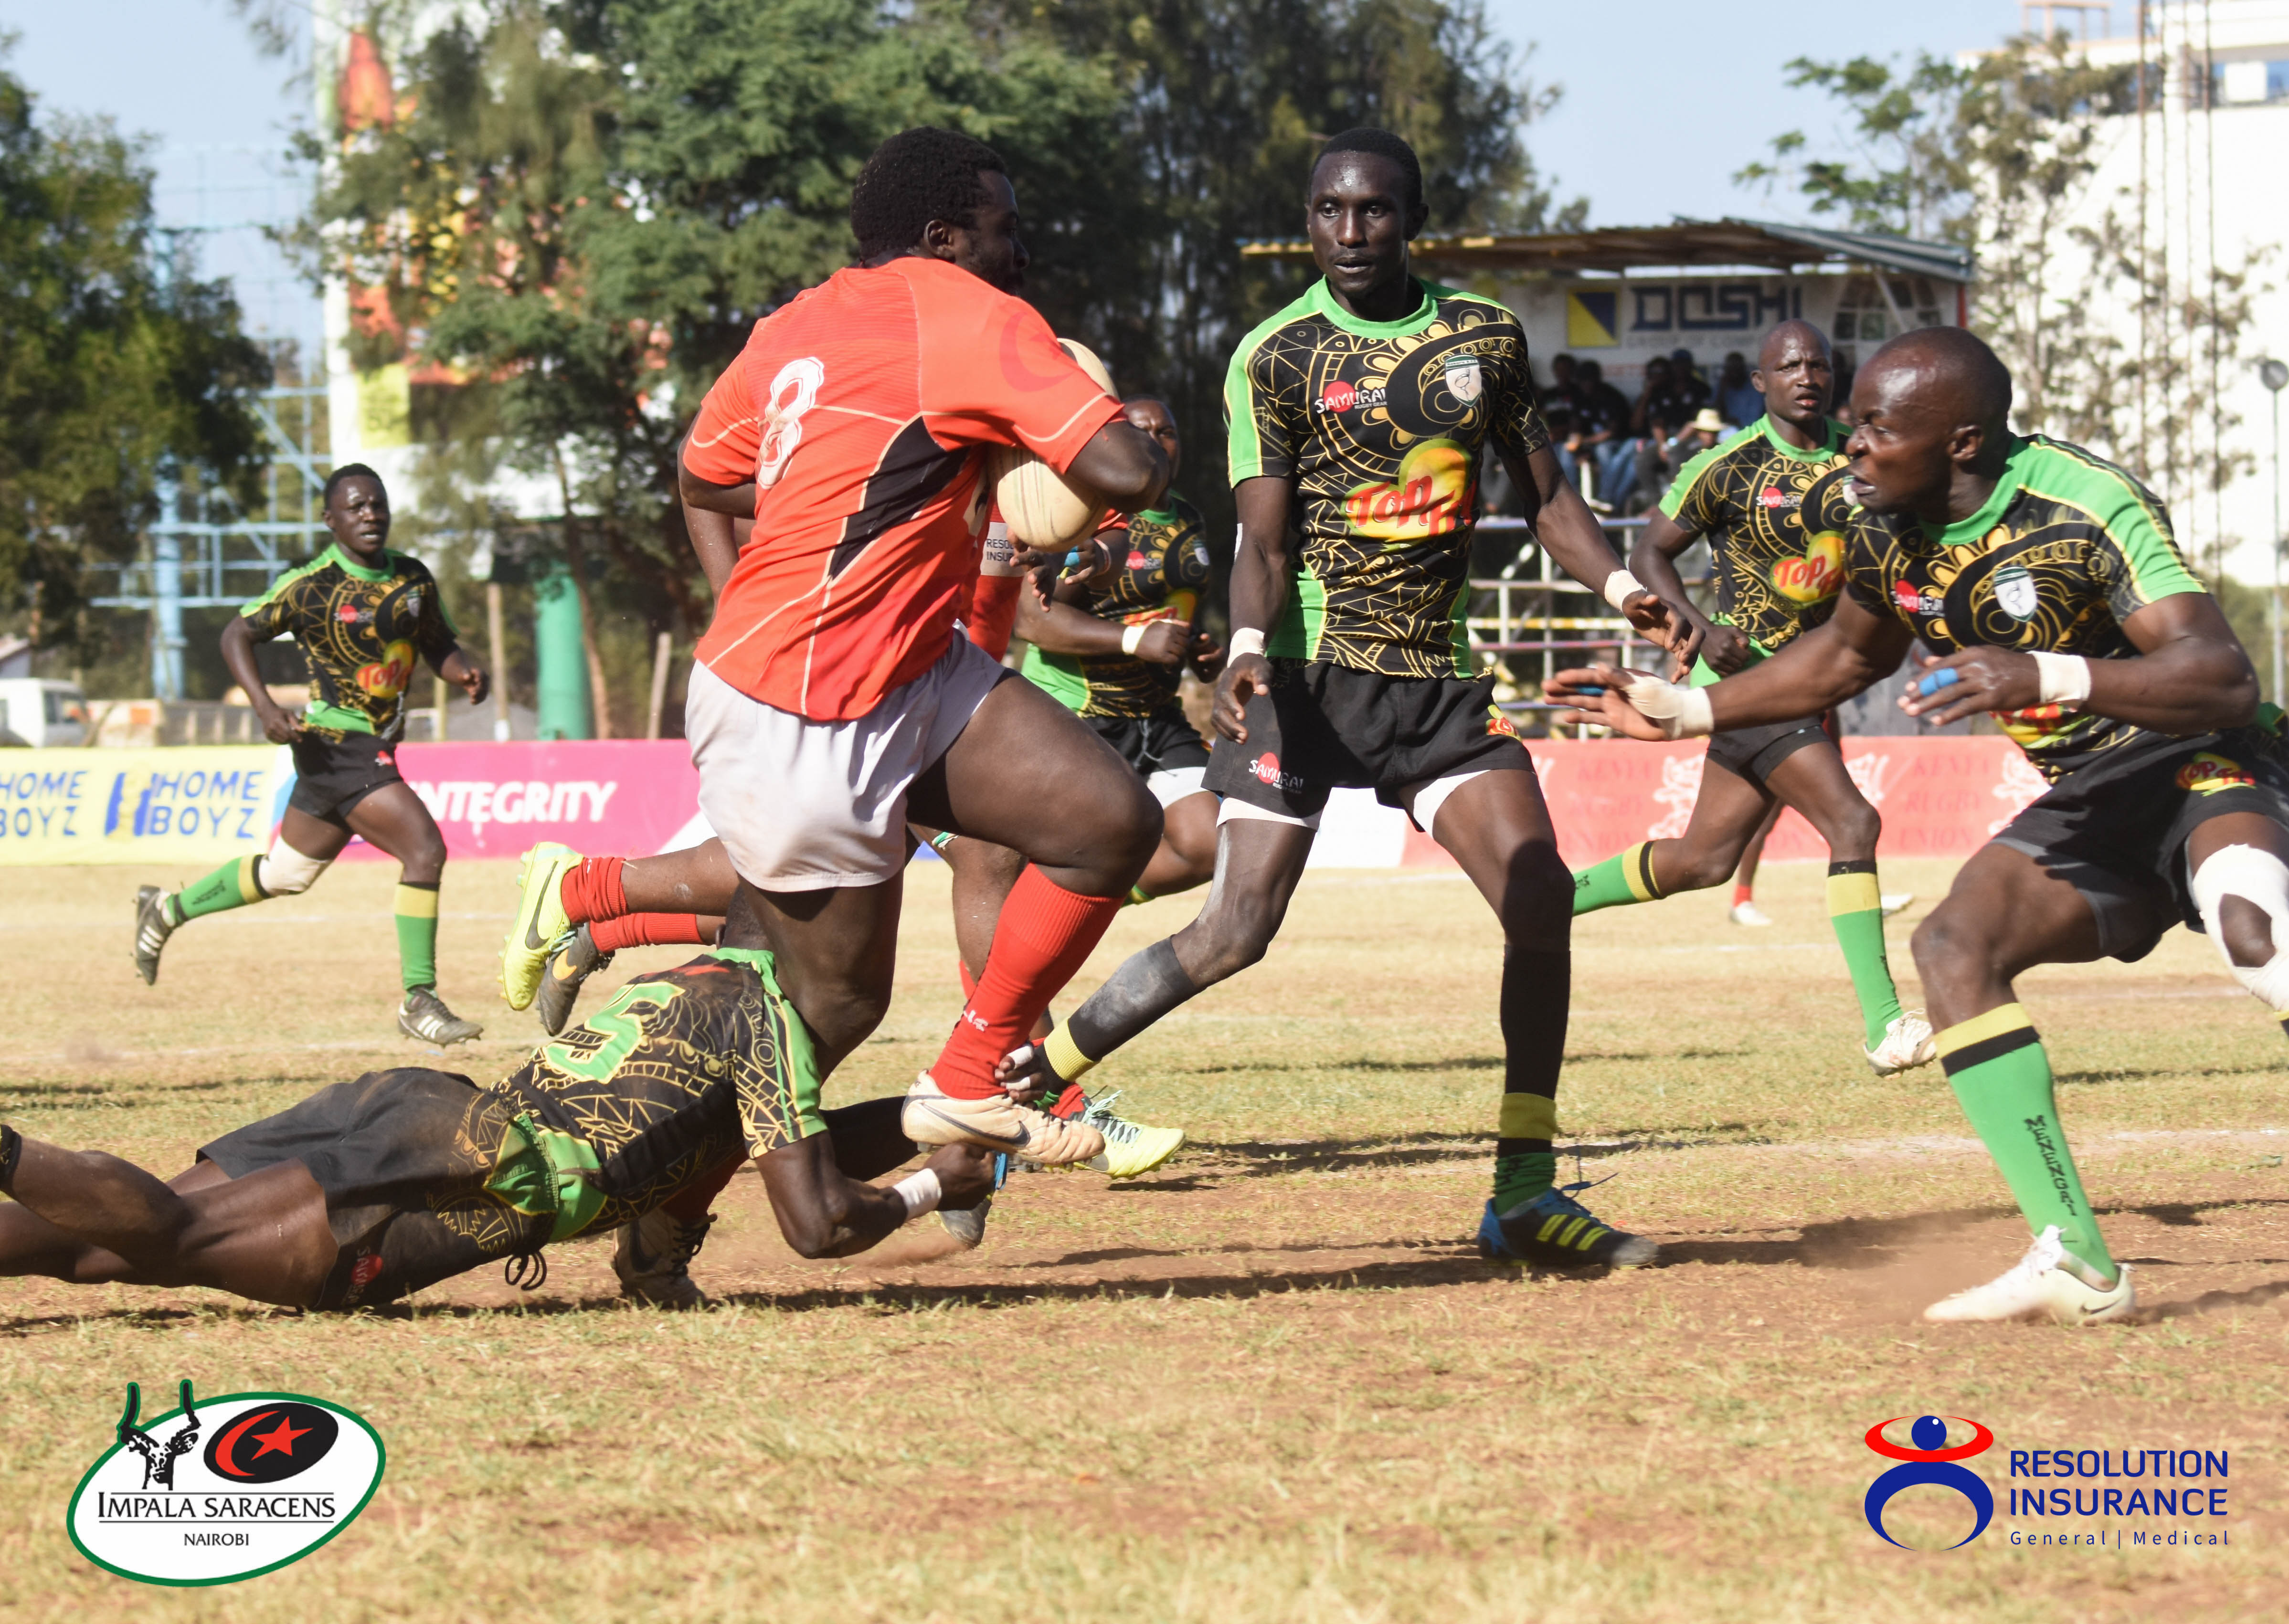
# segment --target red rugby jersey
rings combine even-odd
[[[890,691],[924,673],[945,651],[979,567],[985,508],[980,447],[1020,444],[1059,471],[1121,410],[1063,350],[1033,307],[945,261],[906,256],[879,267],[845,269],[757,323],[742,354],[710,390],[684,450],[686,466],[712,484],[758,483],[755,538],[742,553],[696,657],[720,678],[764,704],[822,721],[866,715]]]

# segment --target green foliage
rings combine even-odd
[[[246,398],[268,382],[268,361],[241,332],[237,307],[226,285],[191,277],[185,255],[171,255],[153,226],[150,174],[137,147],[103,122],[44,116],[20,80],[0,69],[0,614],[20,615],[36,644],[83,646],[96,635],[85,608],[90,565],[132,557],[141,529],[156,516],[158,483],[167,477],[227,495],[233,482],[251,475],[260,433]]]
[[[589,565],[627,637],[705,622],[707,601],[670,494],[680,428],[762,314],[849,262],[849,187],[874,145],[900,128],[932,122],[978,134],[1010,163],[1034,260],[1028,292],[1056,327],[1100,348],[1122,387],[1168,393],[1189,440],[1188,484],[1212,509],[1222,500],[1220,375],[1240,333],[1302,284],[1296,270],[1241,261],[1239,238],[1298,235],[1304,168],[1320,139],[1353,123],[1389,123],[1422,148],[1436,227],[1531,228],[1549,210],[1516,131],[1542,105],[1472,0],[1079,0],[1058,6],[948,0],[490,0],[394,61],[400,118],[347,136],[301,243],[315,264],[347,259],[358,282],[383,296],[359,347],[366,364],[406,356],[465,380],[429,417],[434,481],[423,504],[453,529],[499,525],[470,499],[491,461],[555,480],[600,553]]]
[[[1816,213],[1842,213],[1850,229],[1956,240],[1964,227],[1966,175],[1954,139],[1954,113],[1973,76],[1947,60],[1919,52],[1905,68],[1863,56],[1838,64],[1798,58],[1786,64],[1786,84],[1791,88],[1817,88],[1841,103],[1847,120],[1850,155],[1842,159],[1807,158],[1808,141],[1801,131],[1787,132],[1773,140],[1773,163],[1754,162],[1735,174],[1738,184],[1774,187],[1791,180]]]

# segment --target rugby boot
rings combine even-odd
[[[431,987],[407,989],[396,1016],[401,1031],[416,1039],[443,1047],[476,1039],[482,1034],[482,1025],[455,1015]]]
[[[1477,1236],[1480,1254],[1488,1261],[1550,1269],[1624,1268],[1647,1266],[1658,1261],[1658,1246],[1649,1239],[1613,1229],[1599,1221],[1568,1192],[1573,1188],[1554,1188],[1501,1215],[1488,1199]]]
[[[1889,1077],[1926,1064],[1936,1057],[1934,1032],[1923,1011],[1911,1009],[1893,1019],[1887,1025],[1884,1039],[1873,1047],[1863,1047],[1863,1055],[1878,1076]]]
[[[1040,1111],[1016,1103],[1003,1093],[974,1099],[948,1097],[925,1071],[909,1091],[900,1120],[904,1134],[921,1146],[968,1142],[1048,1166],[1084,1163],[1105,1150],[1105,1140],[1100,1129],[1081,1120],[1062,1120]]]
[[[963,1251],[974,1250],[982,1243],[993,1199],[990,1194],[972,1208],[958,1211],[939,1207],[937,1214],[943,1226]]]
[[[656,1209],[616,1230],[612,1265],[625,1298],[638,1304],[673,1310],[690,1310],[708,1307],[709,1299],[690,1278],[689,1269],[716,1218],[712,1213],[694,1222],[679,1221],[664,1209]]]
[[[1097,1098],[1088,1098],[1079,1118],[1104,1135],[1105,1151],[1089,1160],[1087,1166],[1116,1180],[1132,1178],[1158,1167],[1170,1158],[1186,1140],[1182,1128],[1157,1127],[1129,1121],[1112,1112],[1112,1103],[1118,1098],[1118,1092]]]
[[[1949,1323],[2043,1320],[2070,1326],[2102,1323],[2127,1318],[2135,1309],[2131,1268],[2119,1264],[2120,1277],[2111,1288],[2100,1288],[2086,1282],[2062,1248],[2059,1226],[2047,1226],[2016,1265],[1992,1281],[1951,1295],[1925,1309],[1922,1317],[1926,1322]]]
[[[1775,921],[1751,899],[1735,904],[1728,909],[1728,919],[1735,925],[1747,927],[1770,927]]]
[[[1879,906],[1884,916],[1888,918],[1902,912],[1915,901],[1916,893],[1887,893],[1879,895]]]
[[[585,922],[574,929],[562,946],[546,959],[535,999],[543,1031],[553,1036],[562,1033],[576,1004],[579,990],[588,976],[610,966],[614,955],[596,950],[589,925]]]
[[[519,875],[520,897],[503,945],[499,980],[504,998],[513,1009],[530,1007],[538,991],[545,962],[570,928],[560,896],[563,872],[581,861],[580,854],[557,842],[542,842],[523,853]]]
[[[135,967],[147,985],[155,984],[162,950],[177,926],[170,917],[165,893],[154,886],[139,887],[136,900],[137,920],[133,951]]]

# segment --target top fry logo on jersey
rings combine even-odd
[[[68,1531],[83,1556],[115,1574],[148,1583],[179,1586],[216,1585],[257,1576],[299,1560],[325,1544],[363,1509],[379,1485],[386,1461],[380,1438],[361,1417],[325,1401],[292,1394],[241,1393],[195,1402],[190,1381],[180,1383],[181,1408],[140,1422],[140,1389],[131,1381],[113,1444],[84,1475],[67,1511]]]

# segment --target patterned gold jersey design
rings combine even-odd
[[[1845,490],[1849,468],[1841,450],[1849,431],[1830,421],[1821,450],[1806,452],[1780,442],[1768,417],[1726,443],[1703,451],[1686,464],[1661,503],[1662,512],[1710,542],[1720,622],[1737,627],[1769,652],[1830,618],[1843,585],[1845,536],[1853,509]]]
[[[2157,498],[2125,471],[2076,446],[2038,435],[2015,441],[1997,490],[1978,513],[1934,536],[1912,518],[1856,513],[1846,533],[1846,590],[1870,612],[1900,617],[1940,653],[1975,646],[2074,654],[2094,659],[2133,657],[2137,652],[2122,626],[2136,611],[2168,595],[2205,592],[2176,547],[2166,512]],[[2005,729],[2053,782],[2113,749],[2156,735],[2126,723],[2046,705],[1997,714]]]
[[[1424,283],[1417,312],[1397,322],[1367,322],[1337,306],[1321,281],[1243,340],[1228,370],[1225,399],[1232,482],[1265,475],[1293,480],[1301,547],[1288,609],[1268,652],[1392,675],[1452,678],[1467,671],[1470,658],[1460,618],[1480,470],[1489,450],[1523,459],[1550,441],[1533,394],[1525,337],[1514,315],[1495,302]]]
[[[636,978],[580,1026],[541,1047],[493,1091],[546,1128],[570,1135],[594,1150],[604,1206],[587,1228],[612,1227],[654,1207],[670,1193],[730,1156],[759,1157],[821,1129],[808,1037],[781,999],[766,992],[766,956],[725,949],[674,970]]]
[[[365,569],[331,545],[310,562],[279,577],[266,594],[240,611],[258,642],[289,634],[302,647],[311,671],[307,726],[313,736],[336,744],[353,735],[372,735],[394,743],[403,733],[404,697],[420,660],[440,661],[456,647],[456,633],[444,611],[436,584],[426,566],[411,556],[385,550],[381,568]]]
[[[1211,573],[1201,516],[1189,501],[1172,495],[1168,509],[1135,513],[1129,523],[1127,560],[1102,586],[1092,588],[1079,606],[1094,616],[1127,625],[1168,619],[1189,626]],[[1083,716],[1150,717],[1176,702],[1184,669],[1117,654],[1098,657],[1049,654],[1029,649],[1024,674]]]

